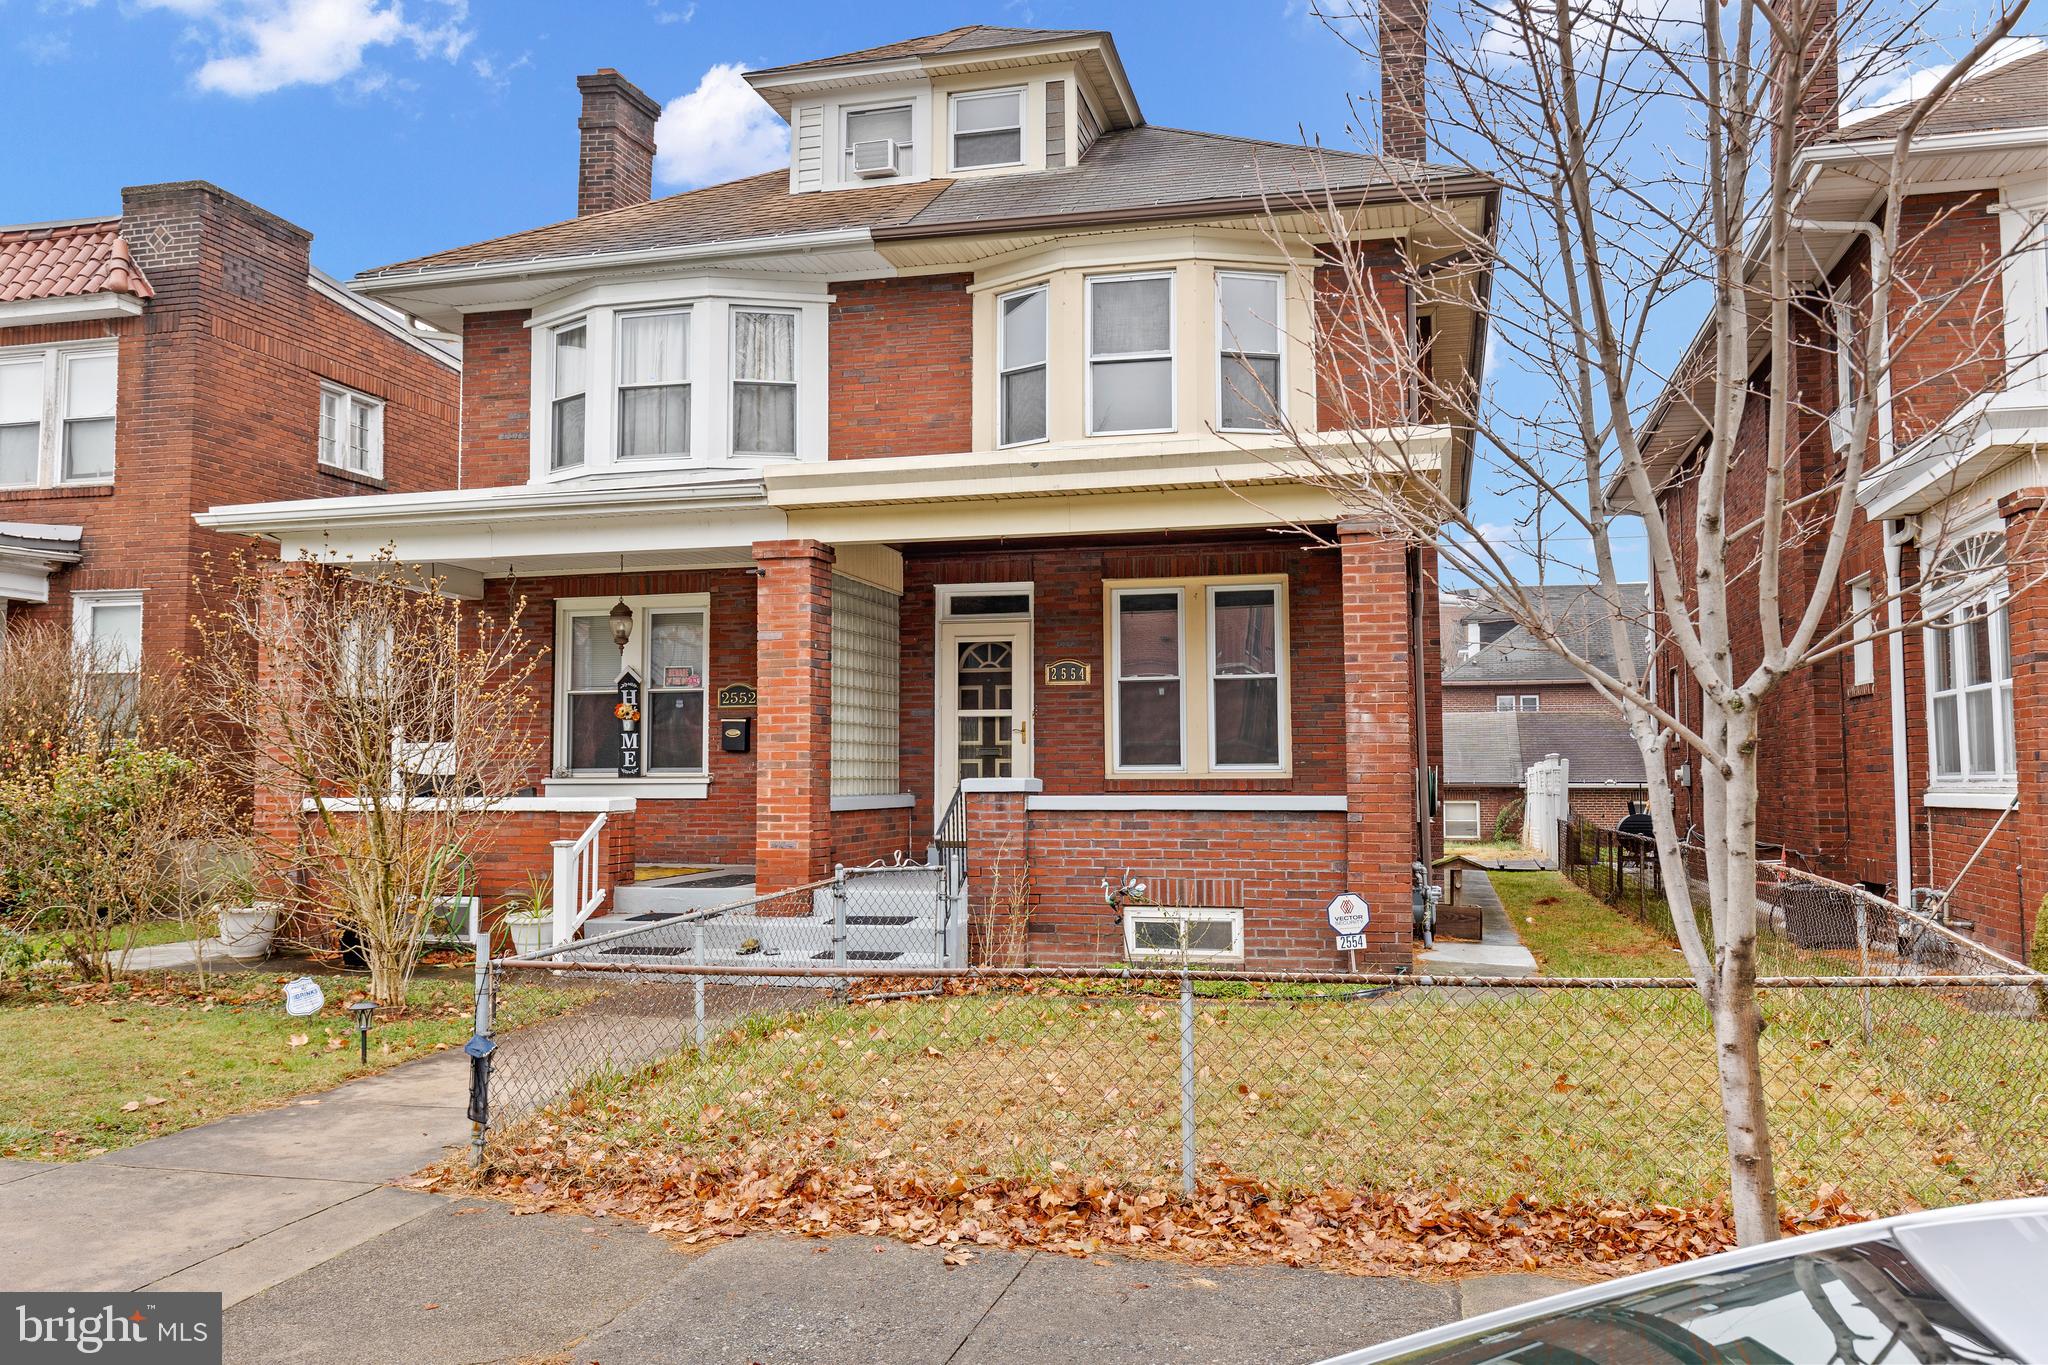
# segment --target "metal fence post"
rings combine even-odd
[[[705,1001],[706,985],[704,975],[696,975],[693,982],[694,1004],[694,1040],[700,1059],[707,1055],[707,1043]],[[692,960],[699,967],[705,966],[703,950],[704,934],[702,923],[693,926],[692,937]]]
[[[1854,898],[1857,943],[1859,952],[1859,973],[1867,978],[1871,974],[1868,947],[1868,922],[1867,905],[1860,895]],[[1873,1034],[1872,999],[1868,985],[1861,988],[1861,1015],[1862,1037],[1867,1046],[1872,1040]]]
[[[487,1039],[493,1035],[495,1008],[490,951],[490,934],[476,930],[471,936],[475,957],[474,982],[474,1033]],[[472,1164],[480,1166],[484,1159],[488,1118],[472,1122]]]
[[[847,960],[847,904],[846,869],[842,866],[836,866],[831,893],[833,902],[832,948],[834,967],[845,967]]]
[[[1195,1010],[1191,978],[1183,964],[1180,985],[1180,1038],[1181,1170],[1183,1195],[1192,1200],[1196,1193]]]

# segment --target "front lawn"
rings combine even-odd
[[[1688,975],[1682,951],[1658,931],[1616,911],[1557,872],[1493,872],[1487,874],[1516,932],[1537,960],[1543,975],[1557,977],[1678,977]]]
[[[418,978],[404,1012],[380,1011],[372,1030],[369,1065],[359,1064],[356,1034],[345,1002],[364,997],[365,978],[339,975],[320,977],[327,1003],[317,1016],[295,1019],[284,1012],[280,977],[218,976],[202,991],[190,976],[152,972],[104,985],[75,983],[0,994],[0,1156],[47,1160],[80,1159],[240,1112],[256,1109],[462,1043],[471,1033],[471,984],[467,974]],[[530,1014],[556,1008],[545,992],[531,992],[519,1008]],[[517,1011],[505,1026],[524,1021]]]

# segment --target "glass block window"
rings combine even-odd
[[[833,796],[890,795],[900,791],[899,757],[900,601],[895,594],[836,575],[832,587],[831,647],[832,669],[831,775]]]

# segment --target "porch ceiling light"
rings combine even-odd
[[[608,612],[608,617],[611,635],[617,647],[623,651],[631,639],[633,626],[633,610],[622,598]]]

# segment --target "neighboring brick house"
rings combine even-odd
[[[206,605],[194,580],[208,575],[207,549],[222,552],[210,571],[218,578],[230,552],[249,543],[196,527],[191,514],[226,500],[347,496],[445,487],[455,478],[460,349],[449,339],[434,340],[311,267],[307,231],[208,183],[188,182],[128,187],[118,216],[0,228],[0,615],[8,621],[67,620],[78,638],[98,640],[106,657],[160,670],[197,646],[193,619]]]
[[[1541,638],[1479,594],[1446,592],[1441,603],[1445,648],[1443,687],[1445,749],[1442,789],[1445,837],[1491,839],[1502,826],[1501,814],[1521,797],[1527,768],[1555,754],[1569,761],[1569,794],[1573,813],[1610,828],[1647,794],[1642,757],[1617,707]],[[1616,669],[1608,611],[1593,588],[1577,584],[1524,587],[1572,651],[1607,671]],[[1648,642],[1647,590],[1640,583],[1620,585],[1623,617],[1645,648]],[[1512,837],[1521,826],[1511,815],[1505,831]]]
[[[1847,631],[1853,646],[1786,679],[1765,703],[1757,836],[1813,869],[1878,889],[1955,888],[1951,910],[1996,947],[2027,951],[2048,884],[2048,601],[2040,584],[2045,476],[2038,455],[2048,436],[2048,109],[2048,54],[2035,54],[1975,73],[1923,122],[1910,153],[1896,269],[1900,281],[1885,323],[1890,364],[1827,631]],[[1841,472],[1849,434],[1837,413],[1858,361],[1844,338],[1867,308],[1867,239],[1835,224],[1876,219],[1883,183],[1870,170],[1890,157],[1901,115],[1837,116],[1832,82],[1821,82],[1793,178],[1805,188],[1802,260],[1814,263],[1796,285],[1793,373],[1773,375],[1767,351],[1751,351],[1751,417],[1731,470],[1725,520],[1739,526],[1760,512],[1764,395],[1774,383],[1793,389],[1787,502],[1828,486]],[[1649,449],[1665,515],[1680,529],[1693,525],[1700,426],[1685,395],[1672,393],[1653,415]],[[1819,567],[1824,536],[1790,540],[1779,564],[1788,601],[1804,602]],[[1654,667],[1661,693],[1690,721],[1699,717],[1699,688],[1667,644]],[[1752,666],[1758,650],[1754,593],[1736,586],[1738,673]],[[1694,766],[1673,755],[1679,821],[1699,821]],[[1923,612],[1962,622],[1953,629],[1914,629]]]
[[[1312,430],[1329,385],[1310,339],[1334,269],[1304,216],[1271,233],[1266,206],[1301,193],[1360,212],[1380,296],[1406,310],[1404,257],[1424,264],[1458,250],[1413,203],[1417,185],[1476,225],[1491,222],[1495,185],[1463,170],[1150,126],[1107,32],[973,27],[746,75],[793,132],[790,168],[647,202],[655,103],[610,69],[580,79],[578,217],[364,273],[354,287],[466,338],[461,476],[440,497],[217,506],[203,522],[284,545],[346,552],[389,543],[436,563],[452,590],[501,612],[520,600],[536,648],[529,785],[501,805],[508,823],[607,816],[604,839],[631,838],[640,861],[717,866],[766,893],[899,852],[921,858],[956,800],[965,808],[978,896],[998,869],[1029,870],[1034,959],[1068,963],[1148,951],[1139,926],[1195,919],[1219,957],[1272,966],[1335,966],[1325,907],[1346,890],[1373,904],[1367,961],[1407,962],[1413,870],[1438,840],[1418,776],[1439,761],[1435,552],[1354,520],[1287,453],[1276,411]],[[1360,421],[1462,486],[1471,433],[1418,420],[1411,396],[1380,387]],[[1477,374],[1481,284],[1462,307],[1431,307],[1433,364]],[[1117,921],[1104,904],[1103,881],[1126,873],[1209,888]],[[647,684],[645,765],[627,777],[613,685],[627,667]],[[1419,159],[1423,129],[1397,97],[1390,144]],[[1390,91],[1412,90],[1424,57],[1410,46],[1386,74]],[[519,878],[493,858],[482,889],[499,895]]]

